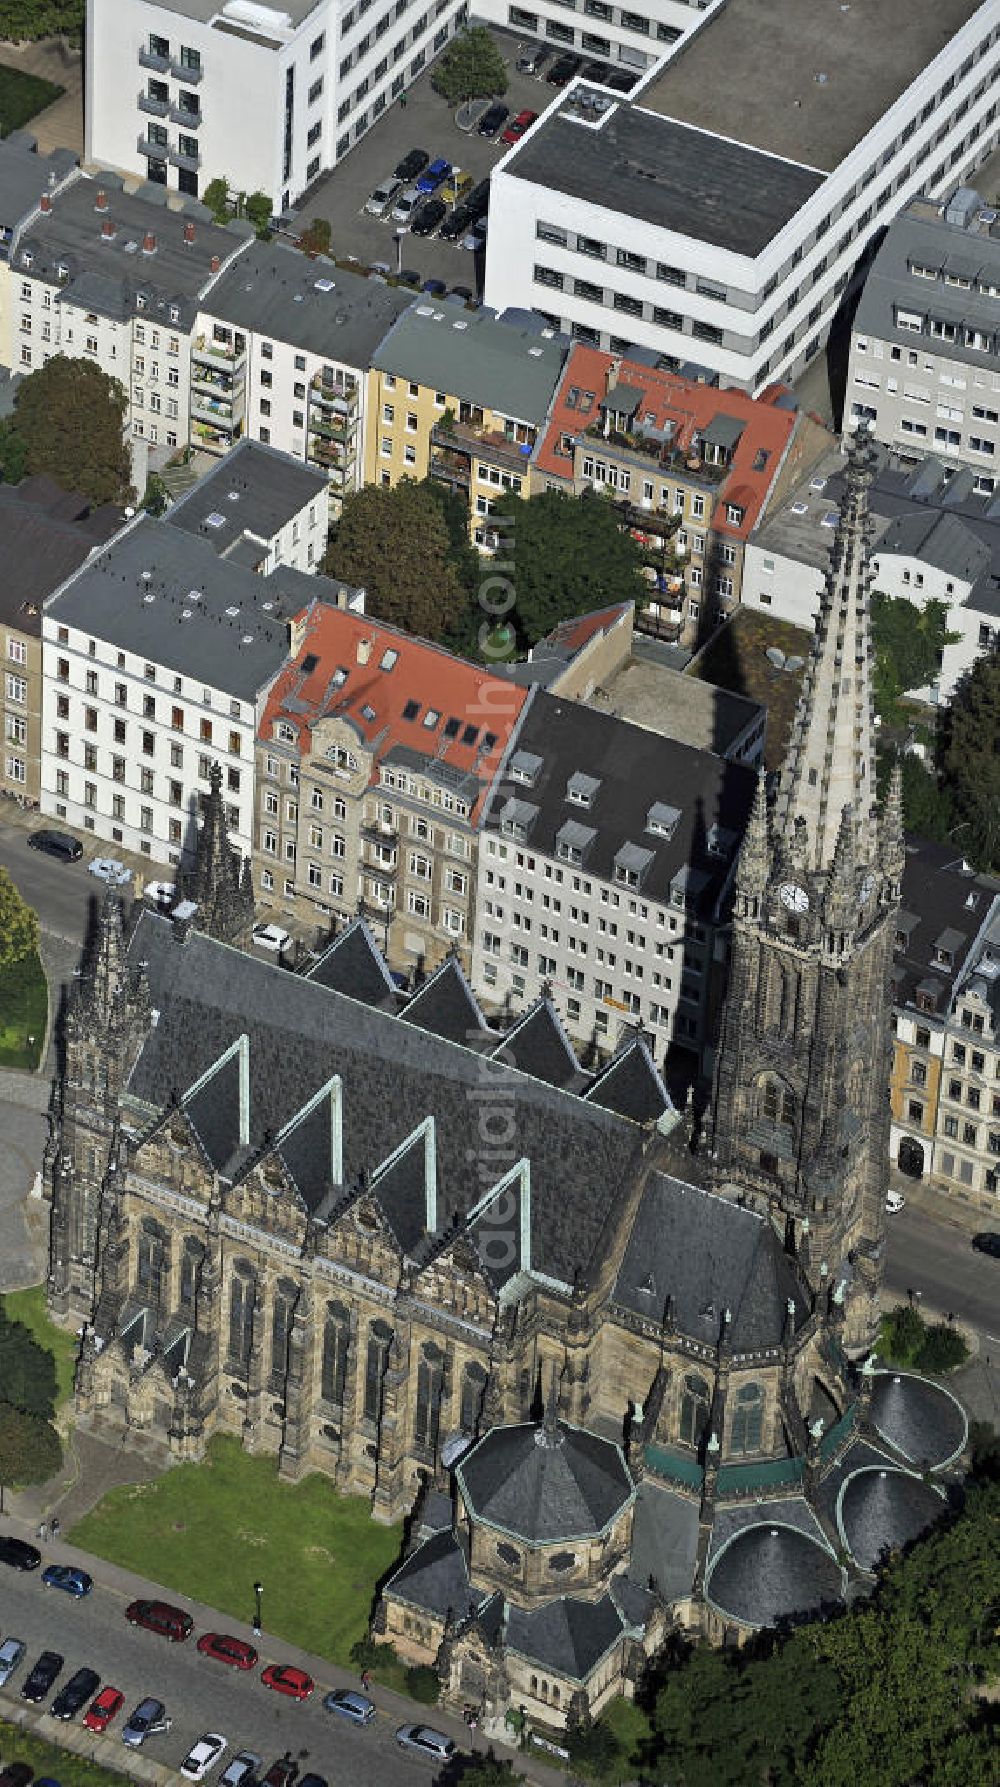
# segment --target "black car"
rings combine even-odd
[[[584,79],[600,84],[607,84],[612,71],[607,64],[600,62],[591,62],[584,70]]]
[[[28,1787],[34,1778],[34,1770],[31,1765],[22,1762],[14,1761],[7,1764],[0,1776],[0,1787]]]
[[[494,102],[489,107],[480,120],[477,129],[480,136],[491,139],[496,139],[510,116],[509,107],[499,102]]]
[[[399,283],[401,284],[418,288],[422,285],[422,280],[423,276],[416,270],[408,268],[402,268],[398,276]]]
[[[0,1562],[22,1571],[29,1571],[39,1568],[41,1561],[41,1554],[36,1547],[20,1539],[7,1535],[0,1535]]]
[[[466,232],[475,220],[467,205],[462,205],[453,210],[445,219],[440,228],[439,235],[442,240],[449,241],[459,240]]]
[[[419,148],[412,148],[402,159],[394,170],[394,178],[408,183],[414,180],[421,173],[431,160],[428,153]]]
[[[565,55],[559,57],[553,65],[546,78],[548,84],[554,87],[565,87],[579,72],[582,66],[582,59],[574,55]]]
[[[487,213],[489,208],[490,188],[490,182],[488,178],[478,183],[467,196],[464,202],[464,208],[473,220],[477,219]]]
[[[56,1652],[45,1650],[39,1657],[22,1686],[21,1697],[32,1704],[38,1704],[47,1697],[64,1665],[64,1658]]]
[[[53,1701],[51,1712],[54,1717],[67,1721],[73,1718],[91,1701],[100,1685],[100,1676],[92,1668],[82,1667],[76,1671]]]
[[[637,74],[615,69],[610,75],[606,83],[612,90],[627,94],[631,92],[638,78]]]
[[[994,1231],[985,1231],[976,1234],[973,1238],[972,1245],[974,1249],[991,1257],[1000,1259],[1000,1232]]]
[[[418,211],[410,227],[412,234],[419,237],[426,237],[433,233],[445,217],[447,210],[446,203],[442,199],[430,198]]]
[[[33,833],[27,839],[28,846],[64,861],[78,861],[83,853],[83,847],[79,840],[68,834],[54,830],[44,829]]]

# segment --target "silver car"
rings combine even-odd
[[[385,215],[396,196],[401,191],[402,182],[391,175],[381,181],[371,194],[364,207],[366,213],[378,217]]]
[[[241,1750],[232,1758],[219,1778],[217,1787],[249,1787],[262,1763],[262,1756],[249,1750]]]
[[[408,226],[418,208],[423,202],[427,195],[419,190],[416,185],[410,185],[398,197],[392,209],[391,216],[396,222]]]
[[[148,1737],[160,1734],[170,1729],[171,1720],[166,1717],[164,1704],[153,1697],[147,1697],[136,1706],[122,1730],[122,1741],[127,1747],[140,1748]]]
[[[456,1754],[457,1744],[444,1733],[428,1725],[414,1723],[404,1725],[397,1729],[395,1735],[397,1743],[403,1748],[430,1758],[436,1761],[446,1761]]]
[[[15,1638],[7,1638],[0,1646],[0,1687],[5,1686],[24,1658],[26,1647],[24,1642]]]

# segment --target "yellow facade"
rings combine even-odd
[[[941,1077],[941,1060],[939,1055],[931,1053],[929,1047],[920,1046],[896,1036],[894,1040],[890,1092],[890,1102],[893,1121],[915,1137],[931,1139],[935,1132]]]

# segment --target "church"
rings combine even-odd
[[[867,502],[873,457],[864,437],[850,445],[846,490],[787,760],[772,802],[762,778],[734,877],[730,968],[711,1097],[698,1122],[674,1109],[647,1038],[637,1030],[597,1072],[580,1066],[549,992],[499,1030],[484,1017],[454,956],[416,988],[401,989],[359,916],[299,975],[253,957],[230,942],[246,918],[246,890],[226,850],[218,788],[209,803],[192,898],[170,915],[123,913],[111,894],[65,1018],[65,1063],[44,1174],[51,1205],[50,1307],[57,1319],[85,1328],[75,1389],[79,1420],[108,1435],[138,1435],[164,1459],[198,1459],[216,1432],[276,1457],[285,1479],[320,1470],[387,1521],[413,1514],[410,1547],[373,1610],[373,1633],[438,1670],[445,1698],[499,1721],[513,1705],[552,1726],[634,1688],[648,1660],[675,1627],[736,1643],[757,1628],[833,1608],[944,1509],[946,1476],[967,1443],[963,1410],[941,1387],[879,1366],[871,1351],[877,1335],[888,1167],[889,976],[904,854],[899,771],[880,808],[875,785]]]

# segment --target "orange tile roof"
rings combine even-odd
[[[402,748],[461,774],[474,775],[479,789],[470,799],[470,816],[475,819],[527,698],[528,691],[422,639],[404,633],[373,618],[318,603],[311,608],[299,650],[273,684],[262,718],[259,735],[263,743],[273,742],[276,721],[293,725],[302,757],[311,750],[312,728],[320,718],[343,716],[374,751],[372,782],[377,781],[377,764]]]
[[[567,434],[577,435],[600,420],[600,406],[606,396],[608,371],[617,364],[617,383],[643,392],[642,417],[659,430],[673,423],[672,445],[684,452],[696,431],[701,435],[716,417],[724,415],[746,423],[734,453],[730,476],[718,488],[711,526],[732,538],[746,538],[754,527],[795,426],[796,412],[775,406],[782,387],[770,387],[767,401],[755,400],[744,392],[687,381],[675,374],[577,343],[571,352],[553,402],[548,427],[535,453],[536,470],[568,480],[573,476],[572,459],[558,452],[560,438]],[[743,522],[734,525],[727,518],[726,505],[736,499],[744,510]],[[767,454],[763,467],[754,467],[758,453]],[[656,461],[649,460],[650,475],[656,475]],[[574,390],[579,394],[571,404],[570,395]]]

